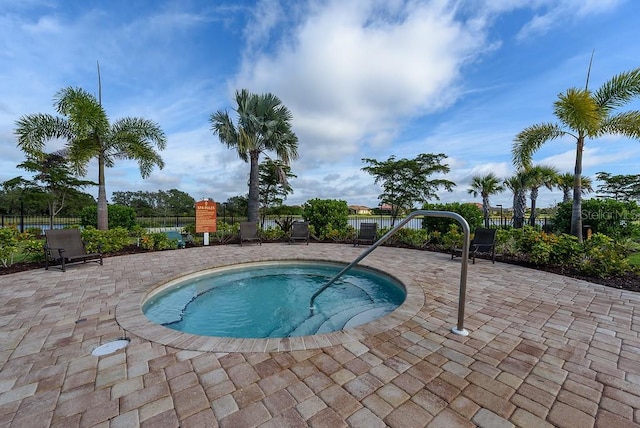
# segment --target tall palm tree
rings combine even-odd
[[[542,165],[535,165],[524,171],[527,176],[528,187],[530,191],[531,209],[529,222],[531,226],[535,226],[536,210],[536,203],[539,192],[539,188],[543,186],[551,190],[556,183],[557,183],[558,171],[553,167]]]
[[[586,139],[592,139],[608,134],[616,134],[635,139],[640,138],[640,111],[635,110],[617,113],[614,110],[627,104],[640,94],[640,67],[636,69],[616,75],[594,92],[588,90],[589,76],[584,89],[572,88],[560,94],[554,104],[554,114],[561,123],[540,123],[526,128],[515,137],[512,152],[514,165],[518,168],[531,166],[533,154],[546,142],[566,136],[576,139],[576,150],[572,205],[571,232],[582,242],[582,159]]]
[[[573,190],[574,180],[574,174],[570,173],[565,173],[558,176],[558,181],[556,185],[563,193],[563,203],[567,203],[571,201],[571,191]],[[593,191],[591,178],[588,176],[581,176],[581,191],[583,195],[589,193]]]
[[[78,175],[86,176],[88,163],[95,158],[98,162],[98,229],[108,230],[108,212],[106,192],[105,167],[113,167],[116,159],[129,159],[137,161],[143,178],[148,177],[155,166],[164,168],[164,162],[155,149],[163,150],[166,146],[166,137],[159,125],[152,121],[143,118],[131,117],[122,118],[111,124],[100,102],[91,94],[80,88],[68,87],[59,91],[54,98],[54,105],[58,113],[64,117],[45,114],[34,114],[21,117],[16,123],[15,133],[18,138],[18,146],[28,155],[38,158],[43,158],[45,145],[48,140],[60,138],[66,140],[65,152]]]
[[[519,171],[514,175],[504,180],[504,185],[513,192],[513,226],[516,228],[522,228],[524,224],[524,220],[526,209],[526,194],[529,188],[528,177],[524,171]]]
[[[499,178],[494,173],[490,173],[483,176],[473,176],[468,191],[468,193],[476,197],[480,194],[482,198],[483,210],[485,227],[489,229],[489,219],[490,203],[489,196],[502,192],[504,188],[501,184]]]
[[[227,111],[218,111],[210,116],[211,129],[219,138],[222,143],[237,150],[239,157],[246,162],[250,162],[248,207],[248,221],[258,222],[259,212],[259,158],[261,153],[268,151],[274,152],[283,165],[289,165],[290,161],[297,158],[297,145],[298,139],[291,127],[292,114],[278,97],[270,93],[260,95],[251,93],[244,89],[235,93],[238,114],[237,125],[233,123]]]

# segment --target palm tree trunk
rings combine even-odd
[[[97,217],[97,228],[100,230],[108,230],[108,208],[106,195],[105,172],[105,167],[104,156],[101,152],[98,158],[98,167],[99,171],[98,184]]]
[[[535,226],[536,214],[535,212],[536,208],[536,203],[538,195],[538,188],[534,187],[532,188],[531,189],[531,195],[530,193],[531,205],[530,224],[532,227]]]
[[[524,224],[524,220],[526,208],[526,195],[524,190],[518,190],[514,197],[514,228],[522,228]]]
[[[489,204],[489,200],[488,196],[483,196],[483,212],[484,218],[485,228],[489,228],[490,227],[489,222],[489,208],[490,208]]]
[[[574,182],[572,206],[571,227],[571,234],[577,237],[579,242],[583,242],[582,229],[582,216],[581,201],[582,191],[581,189],[582,185],[581,181],[582,173],[582,158],[584,142],[584,137],[581,133],[577,141],[576,157],[574,173]]]
[[[249,184],[248,207],[248,221],[257,223],[259,219],[259,151],[250,151],[250,175]]]

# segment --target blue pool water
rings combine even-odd
[[[351,270],[316,298],[313,314],[309,308],[309,300],[316,291],[345,266],[341,264],[309,262],[279,262],[271,264],[260,264],[212,272],[174,284],[149,298],[143,305],[143,311],[150,320],[176,330],[199,335],[241,338],[260,338],[301,336],[335,331],[356,326],[381,317],[391,312],[404,301],[406,294],[403,286],[388,276],[371,270],[357,267]]]

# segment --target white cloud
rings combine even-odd
[[[368,141],[376,145],[390,144],[399,126],[413,116],[443,109],[455,101],[460,92],[457,87],[461,67],[473,58],[483,46],[484,33],[466,28],[454,19],[455,11],[445,2],[416,3],[348,2],[331,1],[312,8],[310,12],[273,51],[256,55],[247,55],[235,83],[235,87],[247,87],[256,92],[265,91],[277,93],[294,114],[296,131],[300,139],[300,152],[320,159],[333,160],[354,154]]]

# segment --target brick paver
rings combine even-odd
[[[264,340],[215,339],[190,336],[148,323],[138,310],[144,293],[161,283],[200,270],[244,262],[295,259],[351,261],[363,250],[349,245],[313,244],[306,246],[267,244],[260,246],[218,246],[105,258],[104,266],[92,264],[70,266],[67,272],[38,270],[0,276],[0,426],[201,427],[335,427],[478,426],[507,427],[640,427],[640,295],[534,270],[480,260],[469,266],[465,323],[469,337],[452,334],[457,318],[459,259],[452,260],[445,254],[381,247],[361,263],[391,273],[407,284],[409,299],[391,316],[351,330],[314,337]],[[95,346],[125,336],[132,340],[127,348],[101,358],[90,355]]]

